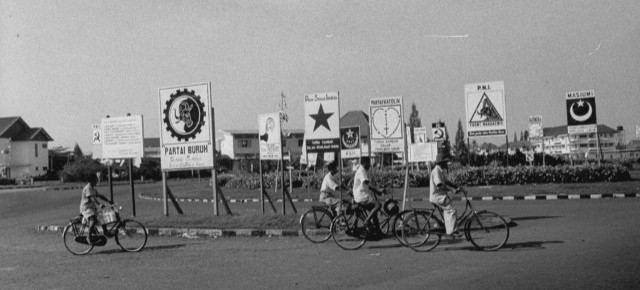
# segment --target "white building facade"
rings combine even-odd
[[[21,117],[2,117],[0,120],[0,177],[9,179],[24,180],[40,176],[45,175],[49,169],[49,157],[48,142],[54,141],[43,128],[32,128],[27,125]]]

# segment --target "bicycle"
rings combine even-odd
[[[305,238],[314,243],[325,243],[331,236],[330,226],[332,221],[338,213],[333,208],[333,207],[326,204],[317,206],[313,206],[301,215],[300,219],[301,231]],[[339,202],[339,208],[342,209],[344,205],[350,203],[344,199]],[[352,196],[351,190],[345,196]]]
[[[326,241],[331,237],[331,233],[330,229],[331,223],[335,216],[330,205],[323,205],[321,206],[313,206],[301,215],[300,222],[302,233],[307,239],[313,243],[322,243]]]
[[[364,225],[368,214],[367,210],[356,203],[352,203],[341,213],[332,220],[330,228],[331,235],[336,243],[342,248],[346,250],[353,250],[358,249],[364,245],[369,238],[370,240],[373,225],[371,223]],[[381,231],[386,235],[390,232],[395,233],[395,225],[394,223],[397,212],[397,202],[395,202],[395,210],[385,210],[386,207],[380,210],[379,216],[383,218],[380,222]],[[383,189],[383,193],[389,196],[389,199],[385,204],[389,203],[389,200],[394,201],[392,196]],[[398,240],[400,239],[396,236]]]
[[[464,193],[465,205],[465,209],[455,225],[460,229],[464,224],[464,235],[467,241],[470,241],[477,249],[485,251],[494,251],[499,249],[505,245],[509,237],[509,227],[506,221],[503,217],[496,213],[484,210],[476,211],[472,205],[466,191],[462,189],[457,191]],[[415,251],[424,252],[434,249],[440,242],[442,236],[445,235],[445,228],[442,216],[442,209],[438,206],[434,204],[435,209],[423,210],[418,214],[411,213],[403,220],[403,224],[401,228],[402,236],[408,246]]]
[[[82,214],[73,218],[65,228],[62,235],[64,244],[67,250],[76,255],[83,255],[88,253],[96,246],[102,246],[106,245],[107,239],[113,237],[122,250],[129,252],[137,252],[143,249],[146,244],[148,233],[145,227],[139,222],[132,219],[121,219],[119,212],[123,207],[112,204],[98,212],[98,223],[102,226],[99,231],[97,223],[91,230],[87,223],[83,223],[83,218]]]

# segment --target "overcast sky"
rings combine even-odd
[[[408,120],[410,103],[415,103],[425,126],[440,119],[446,122],[453,136],[458,120],[465,120],[464,84],[504,80],[510,141],[514,133],[527,130],[529,115],[542,115],[544,126],[566,125],[565,92],[595,89],[598,123],[612,126],[623,125],[630,137],[635,136],[635,125],[640,123],[640,1],[386,1],[326,0],[304,1],[48,1],[0,0],[0,116],[21,116],[32,127],[44,127],[56,141],[51,145],[72,147],[77,142],[86,152],[91,150],[91,126],[106,115],[143,114],[146,137],[159,137],[158,88],[211,81],[217,129],[257,129],[257,114],[277,111],[281,92],[288,97],[289,128],[304,129],[304,94],[333,91],[340,91],[342,114],[350,110],[368,111],[368,99],[402,95],[407,106],[404,117]],[[504,143],[494,138],[476,140]]]

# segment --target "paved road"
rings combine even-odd
[[[77,192],[66,192],[21,192],[0,195],[0,289],[77,289],[83,287],[103,289],[276,289],[327,289],[350,288],[375,289],[424,289],[428,287],[443,289],[520,289],[635,288],[640,282],[640,219],[638,215],[640,199],[476,202],[477,207],[490,209],[511,217],[518,225],[512,229],[509,244],[501,251],[489,253],[474,251],[469,243],[463,241],[442,245],[431,253],[415,253],[390,240],[369,243],[358,251],[344,251],[331,242],[314,246],[301,237],[289,238],[284,237],[187,239],[175,237],[152,237],[142,253],[124,253],[119,251],[113,240],[88,256],[76,257],[67,252],[57,234],[35,232],[35,225],[60,219],[61,213],[77,211]],[[145,210],[142,214],[161,214],[161,206],[154,202],[151,210]]]

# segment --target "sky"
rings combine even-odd
[[[217,129],[258,129],[258,114],[278,112],[281,92],[287,97],[289,121],[285,129],[304,129],[304,94],[339,91],[341,115],[351,110],[368,111],[370,98],[404,96],[406,122],[414,102],[424,126],[442,119],[453,137],[459,119],[465,128],[465,84],[495,81],[504,81],[509,141],[528,128],[528,116],[541,114],[544,127],[567,125],[565,94],[572,91],[595,90],[598,123],[613,127],[624,126],[628,139],[634,138],[640,104],[640,1],[383,1],[369,0],[263,1],[70,1],[0,0],[0,116],[21,116],[31,127],[43,127],[55,140],[50,146],[73,147],[76,142],[86,151],[91,151],[91,126],[106,116],[143,115],[145,137],[158,137],[160,129],[159,88],[210,82]],[[505,143],[503,138],[476,138],[477,142]]]

